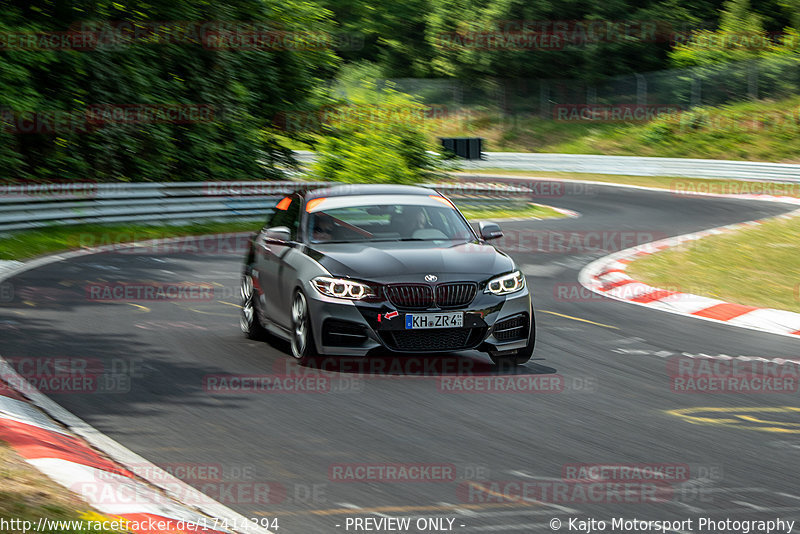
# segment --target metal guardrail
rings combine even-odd
[[[263,219],[274,206],[277,199],[291,191],[331,185],[331,182],[177,182],[173,183],[83,184],[0,185],[0,232],[63,225],[95,223],[185,223],[198,221]],[[475,170],[496,168],[532,171],[573,172],[647,176],[662,176],[767,181],[787,183],[800,183],[800,165],[716,160],[584,155],[509,153],[487,152],[484,160],[465,162],[462,167]],[[466,182],[456,185],[435,185],[444,193],[456,199],[467,199],[471,204],[511,198],[520,199],[537,197],[521,180],[503,184]],[[308,164],[314,160],[314,152],[302,151],[294,153],[301,163]]]
[[[462,168],[471,170],[498,169],[549,172],[568,172],[638,176],[664,176],[690,178],[725,179],[767,181],[789,183],[800,182],[800,164],[788,164],[742,161],[648,157],[530,153],[484,152],[484,160],[463,161]],[[295,157],[303,164],[311,163],[315,156],[313,152],[305,151],[295,151]]]
[[[201,220],[227,220],[260,218],[274,206],[276,198],[292,190],[284,183],[270,183],[271,187],[248,191],[238,195],[217,188],[222,184],[177,182],[173,183],[94,184],[55,184],[38,186],[31,184],[0,186],[0,232],[60,225],[100,223],[144,223],[165,222],[177,224]],[[244,182],[240,188],[261,184]]]
[[[800,182],[800,165],[743,161],[621,156],[513,153],[485,153],[486,159],[479,162],[465,162],[464,168],[494,168],[557,172],[570,172],[640,176],[662,176],[692,178],[750,180],[778,182]]]
[[[108,224],[149,223],[164,223],[177,224],[201,221],[263,220],[280,198],[293,191],[335,185],[330,182],[263,182],[200,182],[101,184],[86,183],[72,184],[46,184],[0,185],[0,232],[68,225],[99,223]],[[460,185],[428,184],[447,195],[477,203],[496,202],[507,203],[509,199],[533,199],[532,189],[516,184],[471,183]]]

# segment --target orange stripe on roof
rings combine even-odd
[[[693,313],[693,315],[726,321],[745,314],[758,308],[739,304],[727,303],[721,303]]]
[[[306,212],[310,212],[317,206],[327,199],[325,198],[327,197],[320,197],[322,198],[317,198],[309,200],[306,204]]]
[[[452,203],[447,199],[441,196],[435,195],[429,195],[429,197],[442,203],[448,206],[449,207],[454,207]]]

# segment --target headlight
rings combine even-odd
[[[326,296],[354,300],[360,300],[376,296],[375,290],[368,285],[361,283],[345,279],[338,279],[326,277],[317,277],[312,280],[313,285],[320,293]]]
[[[489,281],[484,292],[499,295],[504,295],[516,292],[524,288],[525,283],[525,279],[523,275],[520,271],[515,271],[515,272],[495,278]]]

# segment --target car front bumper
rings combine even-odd
[[[305,288],[317,351],[324,355],[353,356],[365,356],[375,351],[386,350],[396,353],[430,353],[453,352],[476,349],[486,352],[501,352],[517,350],[526,346],[529,338],[527,334],[530,328],[534,328],[532,300],[527,285],[517,293],[505,296],[500,296],[479,292],[470,305],[460,308],[442,310],[432,309],[416,311],[398,310],[386,302],[371,303],[326,297],[310,285]],[[470,332],[456,332],[457,328],[441,328],[421,330],[406,330],[405,325],[405,313],[433,313],[440,312],[464,312],[464,329]],[[514,321],[514,317],[523,318],[527,327],[524,331],[516,330],[517,336],[509,336],[519,323]],[[499,328],[508,325],[514,327],[510,331]]]

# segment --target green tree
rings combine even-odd
[[[745,60],[756,58],[768,51],[766,44],[769,40],[762,21],[762,17],[750,10],[749,0],[729,0],[722,11],[718,31],[705,30],[693,32],[686,43],[678,44],[670,54],[670,59],[674,67],[684,67]]]
[[[425,106],[389,85],[379,87],[375,82],[365,81],[355,87],[349,86],[346,98],[328,112],[322,128],[324,136],[316,147],[318,158],[312,169],[312,176],[318,179],[353,183],[364,182],[410,184],[419,182],[430,176],[431,172],[438,168],[437,158],[427,153]]]
[[[733,101],[759,97],[768,93],[772,98],[789,97],[799,90],[797,77],[800,61],[797,30],[785,27],[783,37],[775,38],[764,29],[764,17],[750,9],[749,0],[729,0],[725,4],[720,17],[719,28],[715,31],[705,30],[692,33],[686,43],[678,45],[670,54],[670,61],[674,67],[691,67],[685,74],[678,75],[680,91],[675,97],[676,101],[688,104],[691,99],[688,93],[689,81],[688,76],[692,77],[691,84],[702,89],[704,103],[718,105]]]
[[[290,162],[290,152],[281,146],[270,127],[273,117],[285,109],[301,106],[317,97],[325,79],[332,76],[339,61],[330,46],[310,46],[251,49],[237,46],[221,48],[212,45],[203,29],[231,28],[245,36],[259,30],[277,35],[319,35],[332,32],[330,13],[313,3],[299,0],[223,0],[211,3],[186,0],[135,0],[123,3],[110,0],[12,0],[0,10],[0,30],[63,32],[84,28],[102,35],[101,45],[91,50],[9,50],[0,54],[0,105],[9,112],[56,112],[80,118],[88,107],[146,106],[202,106],[213,111],[212,120],[145,123],[116,123],[35,134],[3,134],[0,138],[0,159],[6,179],[52,179],[141,181],[247,179],[281,176],[278,165]],[[143,29],[143,37],[131,41],[132,29]],[[272,168],[263,169],[256,160],[272,162]]]

